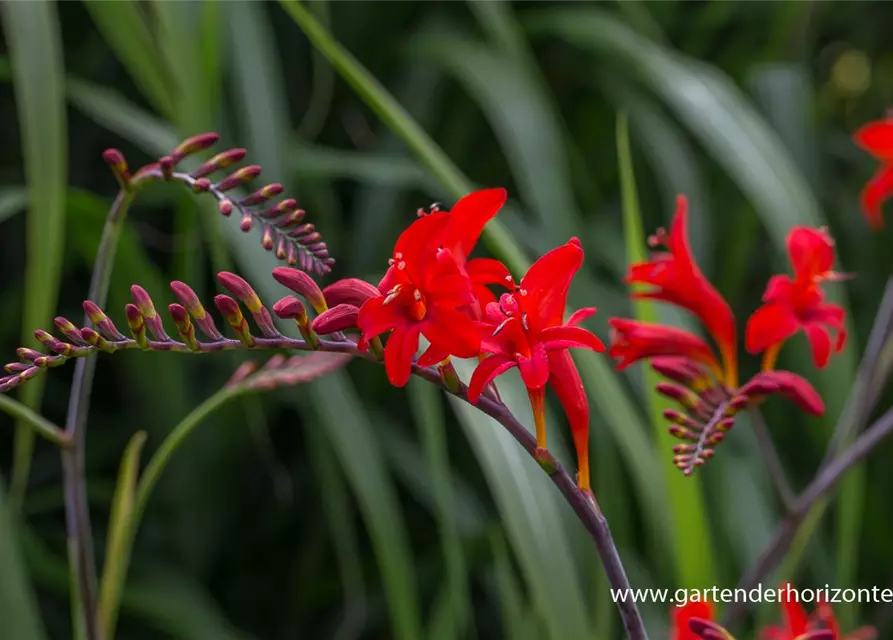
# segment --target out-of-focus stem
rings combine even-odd
[[[760,450],[768,472],[786,513],[791,510],[795,496],[777,451],[772,440],[771,434],[760,411],[754,407],[749,412],[752,427],[756,436]]]
[[[66,522],[70,568],[73,580],[77,584],[83,616],[83,632],[87,640],[102,640],[97,615],[98,592],[92,535],[87,498],[85,468],[86,424],[96,363],[95,358],[79,358],[74,371],[64,434],[72,446],[62,450],[62,458]],[[138,178],[134,178],[129,187],[119,191],[107,215],[92,274],[87,298],[103,307],[106,302],[114,259],[120,235]],[[84,324],[89,327],[90,319],[85,314]]]

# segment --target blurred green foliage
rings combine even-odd
[[[21,335],[61,314],[77,320],[115,182],[100,157],[107,146],[124,150],[133,168],[160,156],[188,135],[214,129],[298,197],[338,258],[335,276],[379,277],[399,231],[433,200],[448,203],[476,185],[506,185],[513,199],[483,244],[518,269],[573,234],[581,237],[588,260],[571,293],[573,306],[599,306],[593,326],[606,339],[606,318],[633,313],[620,279],[637,234],[667,223],[679,191],[690,197],[694,253],[738,314],[740,333],[770,274],[786,269],[783,238],[793,224],[827,224],[836,238],[842,270],[858,274],[834,293],[852,311],[850,344],[825,372],[814,372],[802,335],[784,349],[779,365],[812,379],[829,405],[825,419],[811,420],[780,400],[765,406],[766,419],[794,485],[802,488],[817,468],[843,407],[887,277],[891,272],[890,231],[872,236],[858,211],[858,193],[874,166],[848,139],[856,126],[882,115],[893,98],[892,6],[866,2],[627,2],[614,3],[509,2],[125,2],[7,3],[2,14],[5,42],[0,67],[0,226],[0,290],[9,312],[0,316],[0,348],[11,360]],[[374,365],[357,361],[341,372],[300,388],[238,399],[210,416],[174,456],[147,508],[135,542],[117,630],[119,638],[357,638],[620,637],[616,614],[590,541],[538,467],[491,420],[416,383],[396,391]],[[604,357],[586,354],[578,359],[592,402],[592,451],[595,488],[635,587],[732,587],[764,547],[782,513],[745,420],[694,479],[665,476],[671,452],[658,445],[641,367],[618,376]],[[127,441],[145,430],[144,461],[178,422],[227,380],[240,358],[124,353],[100,359],[89,423],[87,468],[97,556],[102,561],[119,468]],[[109,307],[117,320],[134,281],[166,301],[168,280],[185,280],[210,300],[214,271],[235,266],[271,304],[281,293],[268,275],[274,260],[213,209],[172,187],[160,186],[140,196],[123,234],[112,280]],[[36,446],[21,509],[0,498],[0,624],[16,638],[69,637],[61,474],[57,452],[41,440]],[[888,443],[845,480],[808,544],[793,579],[802,586],[887,587],[893,581],[892,516],[886,491],[893,481]],[[627,113],[641,230],[624,228],[615,125],[618,111]],[[72,366],[46,375],[42,412],[57,423],[64,422]],[[13,445],[13,421],[2,415],[0,466],[8,487],[30,459],[27,444]],[[889,605],[841,608],[844,626],[869,621],[889,630]],[[642,609],[654,638],[666,637],[667,605],[646,603]],[[562,414],[553,409],[549,439],[568,462]],[[522,420],[529,414],[513,381],[499,386]],[[692,320],[657,308],[662,317],[693,328]],[[759,364],[741,352],[744,377]]]

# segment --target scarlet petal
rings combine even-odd
[[[512,358],[502,355],[494,355],[484,359],[477,367],[473,373],[472,377],[469,384],[467,393],[468,399],[472,404],[476,404],[483,390],[498,376],[517,365],[516,361]]]
[[[434,345],[429,345],[429,346],[418,359],[417,364],[421,367],[428,367],[438,363],[442,362],[451,355],[448,351],[440,348]]]
[[[426,295],[432,300],[436,300],[439,305],[447,305],[455,307],[470,304],[473,300],[474,295],[472,289],[470,280],[466,276],[456,273],[437,277],[429,281],[425,289]]]
[[[416,324],[396,327],[387,341],[385,348],[385,366],[388,378],[391,384],[397,387],[402,387],[406,385],[411,373],[413,358],[418,349],[419,343],[419,329]]]
[[[745,344],[747,351],[752,354],[757,354],[774,345],[792,336],[801,327],[798,319],[788,307],[780,304],[769,303],[762,306],[750,316],[746,325]]]
[[[587,348],[597,352],[604,352],[606,348],[604,344],[600,339],[590,332],[584,329],[578,327],[564,326],[547,328],[541,332],[540,339],[548,351],[578,347],[579,348]]]
[[[597,308],[593,307],[583,308],[576,311],[569,317],[565,324],[567,326],[575,326],[581,324],[582,322],[596,313]]]
[[[548,381],[549,377],[549,359],[545,347],[540,343],[534,347],[530,358],[517,358],[519,370],[523,381],[525,385],[529,389],[542,389]]]
[[[513,279],[507,267],[501,262],[497,260],[488,258],[477,258],[468,261],[465,266],[468,276],[473,282],[481,284],[497,284],[507,288]]]
[[[378,289],[381,294],[386,295],[398,285],[406,286],[413,284],[405,270],[400,269],[396,266],[391,266],[385,273],[378,285]]]
[[[885,119],[868,123],[855,132],[853,139],[857,144],[870,153],[876,158],[884,162],[888,162],[893,161],[893,120],[889,119]]]
[[[367,341],[404,323],[405,319],[400,315],[397,306],[384,304],[385,297],[372,298],[366,301],[359,310],[357,318],[357,325],[363,334],[363,338]]]
[[[806,227],[795,227],[789,233],[787,239],[787,246],[790,260],[797,280],[811,284],[814,278],[826,273],[832,269],[834,261],[834,242],[826,230]]]
[[[810,324],[804,327],[811,346],[814,363],[818,369],[822,369],[827,365],[830,358],[831,348],[831,341],[830,336],[827,330],[824,326],[816,324]]]
[[[403,266],[412,280],[417,283],[422,283],[428,263],[436,256],[436,250],[441,243],[444,233],[449,222],[449,214],[442,212],[427,215],[414,221],[400,236],[396,243],[394,251],[395,266],[403,262]]]
[[[712,350],[702,339],[686,331],[658,324],[641,322],[629,319],[612,318],[608,321],[614,332],[609,350],[610,357],[621,360],[617,365],[619,372],[639,360],[659,356],[681,356],[703,364],[719,374],[720,366]]]
[[[455,254],[463,259],[467,257],[477,242],[482,231],[487,222],[495,216],[504,204],[507,198],[507,191],[502,188],[493,188],[473,192],[460,199],[453,207],[449,213],[450,223],[443,241],[443,246],[452,250]]]
[[[809,414],[817,416],[824,414],[824,404],[820,395],[807,380],[791,372],[779,370],[760,372],[747,383],[740,388],[739,392],[744,395],[748,395],[751,389],[773,389],[773,392],[784,396],[796,404]]]
[[[882,205],[893,195],[893,163],[881,167],[875,174],[862,191],[861,200],[864,213],[870,226],[874,229],[879,229],[883,227]]]
[[[809,622],[807,615],[802,605],[792,597],[788,597],[789,585],[784,583],[780,588],[784,593],[784,599],[780,599],[781,601],[782,611],[787,629],[791,637],[795,637],[807,631]]]
[[[545,327],[560,325],[563,320],[567,296],[571,281],[583,262],[583,251],[578,242],[573,239],[567,243],[548,252],[536,261],[521,280],[519,293],[524,300],[523,305],[527,313],[531,331],[534,335]]]
[[[481,349],[481,337],[475,322],[463,313],[447,308],[436,307],[429,310],[428,314],[421,326],[422,332],[432,345],[441,350],[460,358],[469,358],[477,356]]]

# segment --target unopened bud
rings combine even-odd
[[[125,308],[125,315],[133,338],[141,348],[146,351],[149,347],[146,326],[143,316],[137,306],[132,304],[127,304]]]
[[[126,160],[122,152],[116,149],[112,148],[103,152],[103,159],[108,164],[122,188],[128,188],[131,177]]]
[[[252,229],[253,225],[253,217],[251,213],[246,211],[243,215],[240,221],[240,230],[247,233]]]
[[[214,156],[209,160],[191,173],[192,177],[199,178],[209,175],[219,170],[230,167],[243,159],[247,152],[245,149],[230,149]]]
[[[342,304],[349,304],[359,307],[367,300],[381,295],[377,288],[373,285],[360,279],[354,278],[348,278],[339,280],[323,289],[322,293],[325,300],[330,307]]]
[[[239,169],[227,177],[222,180],[216,185],[216,189],[221,192],[225,192],[248,183],[259,175],[263,169],[257,165],[250,165]]]
[[[231,298],[225,295],[217,295],[214,300],[218,309],[225,318],[227,322],[236,333],[240,341],[247,347],[253,347],[255,343],[254,337],[251,334],[247,321],[242,314],[237,302]]]
[[[182,159],[216,144],[220,136],[216,133],[210,132],[197,135],[181,142],[170,156],[174,165],[178,164]]]
[[[357,324],[357,318],[359,309],[355,306],[347,304],[340,304],[324,311],[313,321],[312,327],[319,335],[327,335],[346,330],[356,328]]]
[[[265,186],[240,201],[240,204],[244,206],[253,206],[267,201],[282,193],[283,189],[282,185],[278,183],[275,183]]]
[[[279,283],[300,295],[308,301],[317,313],[321,313],[328,308],[325,298],[317,283],[306,273],[300,270],[288,267],[277,267],[272,272],[273,276]]]

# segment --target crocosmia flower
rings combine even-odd
[[[477,356],[480,352],[480,336],[474,321],[480,317],[481,300],[496,300],[486,285],[497,284],[508,286],[512,281],[506,268],[497,261],[489,259],[468,259],[485,225],[503,206],[507,195],[505,189],[487,189],[470,194],[459,200],[450,211],[423,212],[398,239],[387,272],[377,287],[381,295],[364,302],[358,314],[357,324],[362,333],[361,346],[378,335],[391,331],[385,350],[385,364],[390,383],[402,387],[408,380],[422,334],[431,345],[418,359],[418,366],[429,366],[453,356],[464,358]]]
[[[390,267],[378,285],[381,295],[364,302],[358,314],[357,323],[365,341],[391,330],[385,349],[385,365],[389,381],[396,386],[404,386],[408,380],[421,335],[425,336],[431,345],[419,359],[419,366],[429,366],[451,355],[464,358],[473,357],[479,353],[481,340],[474,320],[461,310],[475,302],[470,280],[465,276],[451,251],[439,247],[440,237],[448,221],[448,214],[432,214],[416,221],[401,235],[396,244]]]
[[[647,298],[675,305],[694,314],[703,324],[719,353],[706,341],[690,332],[664,325],[623,318],[611,318],[612,338],[609,353],[620,371],[641,360],[648,361],[656,372],[669,380],[656,384],[656,391],[679,404],[681,409],[664,410],[670,434],[684,443],[673,446],[674,464],[688,476],[715,454],[715,447],[724,440],[738,413],[772,395],[783,395],[811,414],[819,415],[825,410],[820,396],[805,379],[790,372],[773,370],[775,356],[783,341],[802,328],[813,343],[816,364],[823,367],[829,357],[833,332],[835,349],[842,348],[845,337],[842,308],[824,302],[820,283],[842,277],[831,269],[834,261],[833,242],[824,230],[797,228],[790,234],[788,245],[794,276],[775,276],[769,284],[764,304],[748,322],[747,345],[751,352],[768,351],[763,370],[742,385],[738,381],[735,319],[728,303],[700,271],[687,238],[687,207],[685,197],[679,196],[669,234],[662,230],[648,240],[652,247],[662,246],[667,250],[655,253],[649,261],[631,265],[625,281],[636,287],[630,294],[632,298]]]
[[[873,627],[864,626],[846,634],[842,633],[831,606],[819,595],[818,606],[812,614],[808,614],[796,597],[796,592],[785,583],[779,590],[782,594],[781,603],[783,625],[771,625],[761,630],[758,640],[817,640],[821,638],[828,640],[874,640],[877,636],[877,632]]]
[[[787,243],[789,256],[794,275],[776,275],[771,278],[763,297],[764,304],[749,319],[746,329],[746,349],[753,354],[765,351],[764,368],[772,368],[779,349],[784,342],[799,331],[804,331],[810,343],[815,365],[821,369],[827,365],[832,351],[837,352],[843,348],[847,336],[844,321],[844,310],[840,306],[824,302],[823,282],[841,279],[841,275],[832,270],[834,259],[834,242],[825,229],[796,227],[788,235]]]
[[[647,289],[633,291],[630,297],[652,299],[668,302],[689,311],[699,318],[716,342],[724,361],[726,375],[730,384],[734,385],[736,361],[736,333],[734,316],[729,305],[702,273],[693,256],[688,239],[688,212],[687,199],[680,195],[677,199],[677,208],[668,234],[663,228],[649,238],[649,244],[653,247],[663,246],[667,251],[654,252],[650,261],[631,265],[625,281],[630,285],[648,285]]]
[[[863,210],[870,226],[875,229],[879,229],[883,226],[882,207],[885,201],[893,195],[893,118],[870,122],[858,130],[853,137],[854,141],[882,164],[863,190],[861,197]]]
[[[485,388],[500,374],[517,367],[528,391],[536,425],[538,447],[546,449],[545,418],[545,388],[548,383],[555,391],[564,408],[571,427],[578,458],[578,482],[581,488],[589,490],[588,446],[589,406],[578,372],[568,352],[569,348],[578,347],[600,352],[605,350],[604,344],[590,332],[576,325],[594,312],[595,308],[581,309],[564,322],[567,295],[572,279],[583,262],[583,251],[578,240],[574,238],[567,243],[545,254],[532,265],[514,291],[503,295],[498,303],[491,303],[486,306],[484,320],[480,325],[483,335],[481,351],[490,354],[477,367],[469,384],[468,399],[475,404]]]

